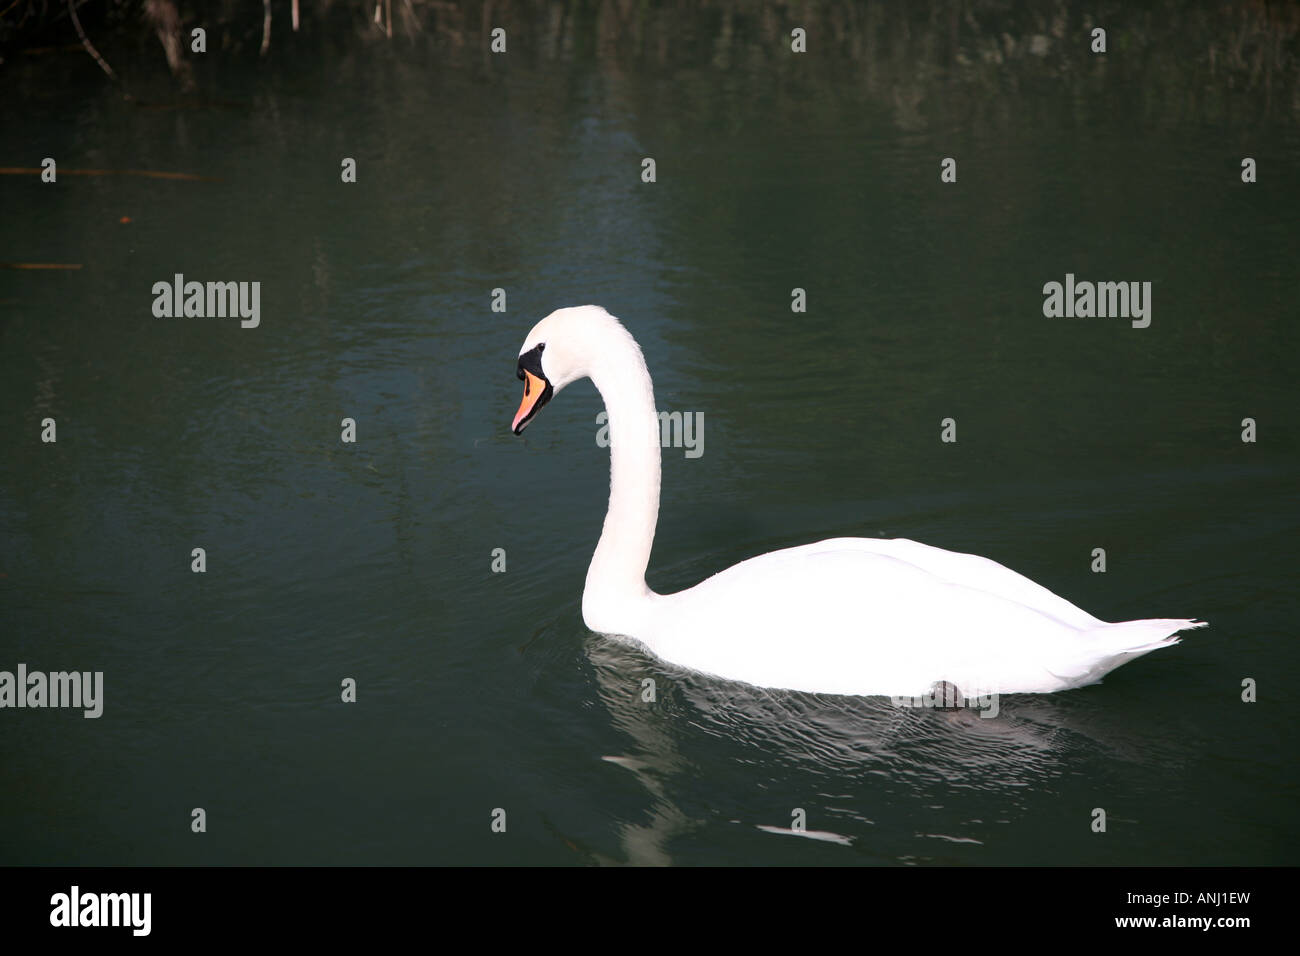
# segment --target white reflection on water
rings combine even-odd
[[[626,863],[662,865],[673,863],[672,841],[721,822],[738,823],[767,833],[791,834],[789,819],[736,818],[735,807],[751,813],[771,812],[754,796],[755,786],[790,784],[810,795],[808,837],[820,834],[824,842],[863,846],[870,855],[874,836],[896,848],[901,837],[917,852],[892,852],[888,858],[901,863],[929,859],[934,843],[981,844],[989,821],[967,813],[964,804],[998,807],[995,813],[1013,819],[1026,813],[1027,795],[1056,790],[1063,778],[1080,772],[1079,763],[1101,757],[1131,762],[1182,762],[1182,754],[1153,749],[1138,728],[1128,727],[1107,712],[1104,698],[1066,694],[1003,697],[1000,715],[985,719],[972,709],[932,710],[895,706],[889,699],[827,696],[758,688],[674,669],[627,642],[589,634],[584,648],[597,676],[597,690],[614,726],[631,738],[630,751],[601,757],[632,772],[651,798],[647,821],[621,823],[620,838]],[[883,803],[909,817],[926,812],[945,814],[943,832],[910,828],[904,837],[895,818],[888,835],[865,810]],[[643,703],[639,690],[644,677],[655,678],[659,701]],[[835,819],[836,827],[812,826],[812,820]]]

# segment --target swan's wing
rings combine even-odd
[[[1170,635],[1194,622],[1169,620],[1106,624],[1022,576],[984,558],[928,547],[908,540],[834,539],[762,555],[729,568],[688,590],[654,599],[643,642],[661,658],[691,669],[760,686],[836,694],[920,695],[941,680],[955,685],[968,697],[994,693],[1046,693],[1091,683],[1125,661],[1174,642]]]
[[[949,680],[969,695],[997,692],[1034,692],[1061,689],[1069,679],[1060,669],[1077,656],[1082,630],[1015,600],[943,578],[896,556],[839,544],[829,548],[797,548],[767,554],[736,565],[690,589],[658,600],[656,617],[645,642],[660,657],[688,668],[761,686],[841,694],[922,694],[936,681]]]
[[[1086,629],[1104,624],[1100,620],[1030,579],[990,559],[972,554],[948,551],[906,539],[836,538],[764,555],[754,560],[780,555],[799,556],[841,551],[877,554],[907,562],[945,582],[974,589],[1037,611],[1072,627]],[[743,567],[748,561],[736,566]]]

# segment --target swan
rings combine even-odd
[[[1177,632],[1205,625],[1193,619],[1159,619],[1106,623],[1018,573],[982,556],[947,551],[905,539],[836,538],[751,557],[682,592],[658,595],[644,580],[657,523],[660,491],[660,438],[652,383],[640,347],[619,320],[597,305],[555,310],[530,330],[518,355],[517,377],[524,382],[523,398],[510,428],[518,436],[557,392],[583,377],[590,377],[606,405],[610,444],[610,494],[603,528],[587,572],[582,600],[583,621],[592,631],[638,642],[664,662],[704,674],[763,687],[824,694],[921,698],[946,681],[967,698],[993,694],[1057,692],[1090,684],[1132,659],[1179,642]]]

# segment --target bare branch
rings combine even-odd
[[[67,5],[74,25],[85,49],[96,61],[110,79],[116,81],[117,77],[114,71],[98,52],[85,33],[79,20],[76,10],[75,0],[67,0]]]

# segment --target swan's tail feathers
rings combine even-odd
[[[1207,622],[1188,619],[1149,619],[1100,625],[1090,632],[1094,640],[1094,664],[1071,686],[1081,686],[1099,681],[1103,676],[1129,661],[1155,650],[1175,645],[1181,642],[1178,632],[1207,626]]]
[[[1181,642],[1178,632],[1207,626],[1207,622],[1190,619],[1147,619],[1103,625],[1093,631],[1096,636],[1117,651],[1132,653],[1143,653]]]

